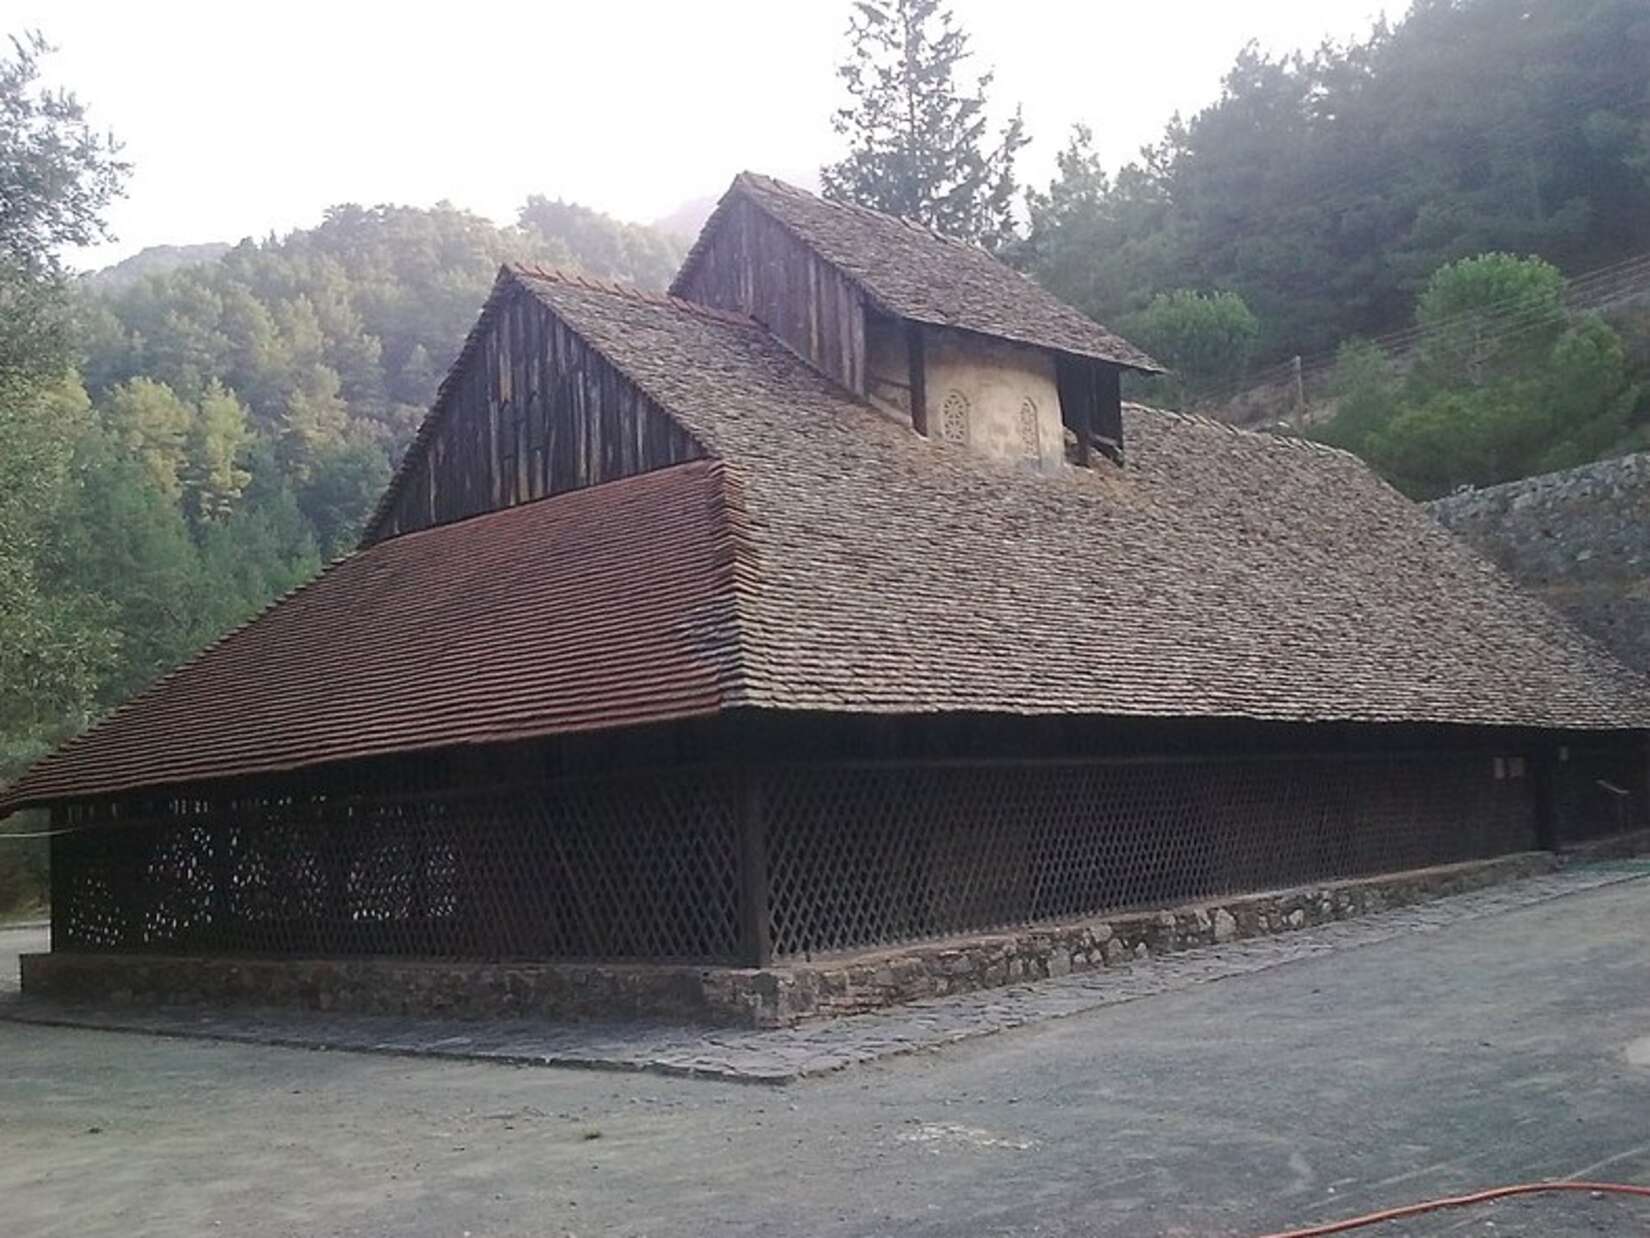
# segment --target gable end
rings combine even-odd
[[[787,226],[734,187],[717,208],[672,285],[672,294],[686,300],[748,316],[807,360],[814,367],[856,395],[866,395],[865,340],[868,294],[858,283],[809,247]]]
[[[368,525],[362,546],[412,531],[708,456],[691,434],[557,316],[507,268]]]

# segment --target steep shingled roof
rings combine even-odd
[[[1650,727],[1645,684],[1470,552],[1348,453],[1178,414],[1127,407],[1128,465],[1039,473],[924,438],[838,389],[750,321],[550,275],[510,273],[636,383],[718,457],[387,540],[349,558],[34,768],[0,800],[0,811],[55,798],[394,752],[694,715],[735,707],[905,713],[961,711],[1480,724],[1601,729]]]
[[[957,328],[1097,359],[1146,372],[1162,372],[1163,367],[1145,353],[978,248],[942,236],[918,224],[858,206],[830,202],[767,176],[740,172],[685,259],[671,291],[682,290],[729,202],[739,196],[746,197],[859,285],[887,313],[933,325]]]
[[[1350,454],[1297,439],[1244,431],[1196,417],[1132,407],[1125,410],[1129,464],[1040,474],[925,439],[846,395],[758,329],[544,279],[530,284],[544,301],[741,473],[760,580],[747,615],[745,670],[752,704],[840,710],[1054,712],[1613,728],[1650,725],[1646,685],[1442,530]]]

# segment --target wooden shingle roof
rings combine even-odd
[[[771,178],[744,171],[735,180],[684,261],[672,291],[684,289],[728,202],[743,196],[796,235],[810,249],[862,287],[882,310],[895,316],[1085,356],[1150,374],[1164,369],[1146,353],[1069,306],[983,250],[940,235],[919,224],[854,205],[831,202]]]
[[[1236,429],[1201,417],[1126,407],[1127,465],[1039,473],[924,438],[847,395],[754,326],[541,279],[531,284],[550,307],[654,396],[740,476],[760,581],[748,609],[744,661],[749,702],[779,708],[1237,717],[1272,720],[1460,723],[1612,729],[1650,725],[1647,685],[1448,534],[1349,453],[1297,439]]]

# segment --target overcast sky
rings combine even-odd
[[[152,244],[238,239],[310,225],[335,202],[432,204],[442,198],[505,222],[530,192],[566,197],[632,220],[651,221],[688,199],[718,193],[741,167],[804,181],[838,150],[828,117],[841,100],[834,68],[844,52],[848,0],[706,0],[654,4],[639,0],[371,4],[340,0],[259,5],[150,0],[7,0],[7,29],[37,27],[62,50],[47,63],[50,79],[78,91],[95,121],[116,131],[135,167],[127,198],[111,212],[118,242],[77,257],[83,267],[103,265]],[[958,0],[954,8],[973,38],[976,66],[996,68],[995,105],[1022,103],[1034,143],[1024,155],[1023,179],[1043,183],[1073,121],[1090,123],[1107,162],[1116,165],[1155,137],[1173,111],[1193,112],[1216,97],[1220,76],[1248,38],[1276,51],[1364,34],[1381,9],[1401,10],[1399,0]]]

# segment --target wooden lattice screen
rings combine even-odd
[[[172,953],[554,959],[594,958],[744,962],[845,950],[1501,854],[1538,845],[1535,771],[1520,760],[1446,751],[1368,756],[1246,758],[1220,761],[1082,760],[769,766],[753,772],[701,767],[551,781],[465,793],[342,794],[286,784],[278,794],[91,806],[60,815],[73,831],[53,840],[54,948]],[[1644,821],[1642,756],[1620,749],[1573,752],[1555,780],[1553,799],[1565,837],[1579,837]],[[1628,788],[1627,803],[1601,783]]]
[[[796,955],[1207,898],[1216,895],[1484,857],[1531,848],[1536,844],[1533,800],[1525,781],[1495,779],[1490,758],[1450,755],[1353,760],[1250,760],[1221,763],[1077,763],[866,768],[847,778],[834,771],[788,770],[770,807],[771,921],[775,954]]]
[[[161,952],[455,957],[731,959],[738,944],[739,873],[733,797],[726,777],[713,772],[685,771],[621,779],[573,779],[481,793],[452,795],[288,796],[223,802],[193,799],[146,805],[144,816],[56,838],[52,860],[54,948]]]

